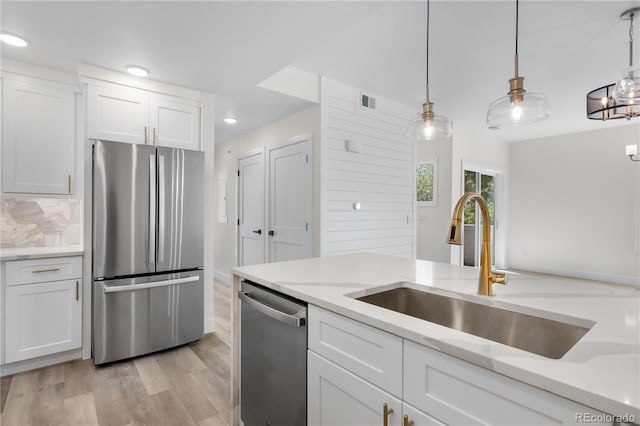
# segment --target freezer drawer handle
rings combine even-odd
[[[249,292],[242,292],[242,291],[237,294],[241,300],[258,311],[274,319],[295,327],[301,327],[305,326],[306,322],[305,310],[304,308],[295,314],[291,315],[278,310],[264,304],[252,297]]]
[[[151,282],[139,284],[116,286],[104,286],[104,292],[109,293],[127,291],[146,289],[186,283],[192,282],[201,280],[199,276],[192,276],[183,278]]]

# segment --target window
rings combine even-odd
[[[437,206],[437,165],[436,161],[429,161],[427,162],[419,163],[416,167],[416,195],[419,208],[420,207]]]

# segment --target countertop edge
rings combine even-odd
[[[54,248],[37,248],[33,248],[7,249],[0,249],[0,261],[28,260],[31,259],[48,258],[84,255],[84,250],[82,247]]]

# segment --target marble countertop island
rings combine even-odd
[[[640,420],[640,287],[627,286],[591,281],[550,276],[508,273],[509,282],[506,286],[494,285],[495,297],[476,296],[479,269],[397,257],[368,254],[353,254],[233,268],[233,290],[236,294],[240,280],[247,279],[309,303],[351,318],[539,388],[613,415],[631,415]],[[396,286],[400,282],[409,282],[408,286],[442,293],[454,292],[463,299],[569,322],[595,323],[590,331],[560,359],[551,359],[362,302],[353,298]],[[237,303],[233,303],[233,314],[235,334],[237,330]],[[238,351],[237,340],[232,346],[234,361]]]

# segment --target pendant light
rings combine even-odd
[[[617,83],[613,95],[614,100],[619,104],[624,104],[631,105],[640,103],[640,64],[633,65],[633,42],[634,30],[633,26],[634,20],[634,16],[640,14],[640,7],[626,10],[621,16],[622,19],[630,21],[629,36],[629,67],[624,70],[623,74]]]
[[[620,82],[603,86],[588,93],[586,106],[587,110],[587,118],[602,121],[617,119],[625,119],[629,120],[633,117],[640,116],[640,101],[638,97],[640,94],[638,86],[638,80],[640,73],[637,64],[634,71],[633,62],[633,31],[634,16],[640,16],[640,8],[634,8],[625,11],[620,16],[621,19],[630,21],[629,38],[629,60],[630,66],[626,69]],[[635,76],[635,89],[633,89],[633,76]]]
[[[434,114],[433,109],[433,104],[430,100],[429,93],[429,35],[430,13],[430,1],[427,0],[426,12],[426,101],[423,105],[422,113],[415,119],[409,123],[408,135],[417,141],[429,141],[438,138],[449,138],[452,134],[452,126],[450,121],[446,117]]]
[[[550,114],[550,109],[549,104],[545,95],[533,93],[528,93],[523,87],[523,83],[524,77],[519,76],[518,63],[518,46],[519,2],[520,1],[516,0],[516,27],[515,50],[515,76],[509,80],[510,89],[507,95],[492,102],[489,106],[486,119],[489,129],[496,129],[534,123],[548,118]]]

